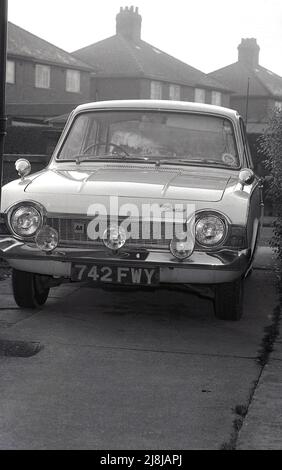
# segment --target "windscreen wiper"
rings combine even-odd
[[[120,161],[120,160],[129,162],[136,161],[145,161],[145,162],[154,164],[157,162],[154,160],[152,160],[148,157],[142,156],[124,155],[114,154],[116,155],[110,154],[102,155],[96,156],[98,155],[90,155],[86,156],[83,154],[81,155],[77,155],[74,157],[76,162],[78,165],[83,162],[88,161],[101,161],[105,160],[114,161]]]
[[[185,159],[176,159],[164,160],[160,159],[159,161],[159,165],[164,164],[168,164],[173,165],[179,163],[187,165],[187,166],[195,164],[197,165],[206,164],[224,167],[228,166],[222,162],[214,160],[208,159],[193,159],[189,160]]]

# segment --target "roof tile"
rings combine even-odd
[[[87,70],[94,69],[77,59],[72,55],[61,49],[38,37],[14,24],[10,22],[8,24],[8,40],[7,51],[8,55],[21,56],[31,59],[58,64],[69,67]]]
[[[247,95],[248,80],[249,78],[249,92],[250,96],[263,96],[282,97],[282,77],[279,76],[259,65],[254,67],[250,67],[239,61],[210,73],[209,76],[220,81],[234,90],[239,95]]]
[[[160,80],[192,86],[200,85],[204,87],[225,91],[229,91],[229,87],[206,75],[198,69],[192,67],[146,42],[142,40],[132,41],[126,39],[121,35],[115,35],[111,37],[76,51],[72,54],[77,58],[89,64],[98,68],[97,75],[106,76],[141,76],[153,79]]]

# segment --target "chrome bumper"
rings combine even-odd
[[[146,259],[140,259],[136,256],[136,252],[129,252],[123,251],[116,256],[102,248],[88,249],[90,248],[62,247],[57,249],[51,254],[44,253],[37,248],[35,244],[26,244],[9,237],[0,238],[0,257],[5,258],[12,267],[19,270],[58,277],[71,278],[71,263],[85,263],[102,264],[108,266],[117,265],[123,267],[160,267],[160,283],[203,284],[209,284],[231,282],[244,275],[251,263],[251,250],[234,251],[229,249],[214,253],[196,251],[187,260],[180,262],[173,257],[170,252],[152,250],[147,254]]]

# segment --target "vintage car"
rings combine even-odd
[[[21,308],[38,308],[46,302],[50,288],[65,282],[87,282],[105,289],[119,288],[124,291],[135,289],[179,288],[208,295],[214,300],[215,317],[225,320],[239,320],[243,311],[243,281],[251,271],[261,223],[262,209],[262,184],[254,172],[243,120],[236,111],[216,106],[184,102],[144,100],[98,102],[79,106],[71,114],[47,168],[32,175],[29,161],[20,158],[15,164],[20,178],[2,187],[0,256],[6,259],[12,268],[12,283],[15,300]]]

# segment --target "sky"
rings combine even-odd
[[[207,73],[237,61],[237,48],[242,38],[256,38],[260,48],[260,64],[281,76],[282,76],[282,0],[135,0],[12,0],[8,0],[8,14],[9,20],[36,35],[69,52],[76,50],[104,39],[115,34],[115,18],[121,6],[132,6],[139,7],[139,11],[142,16],[142,39],[160,49],[189,64]]]

